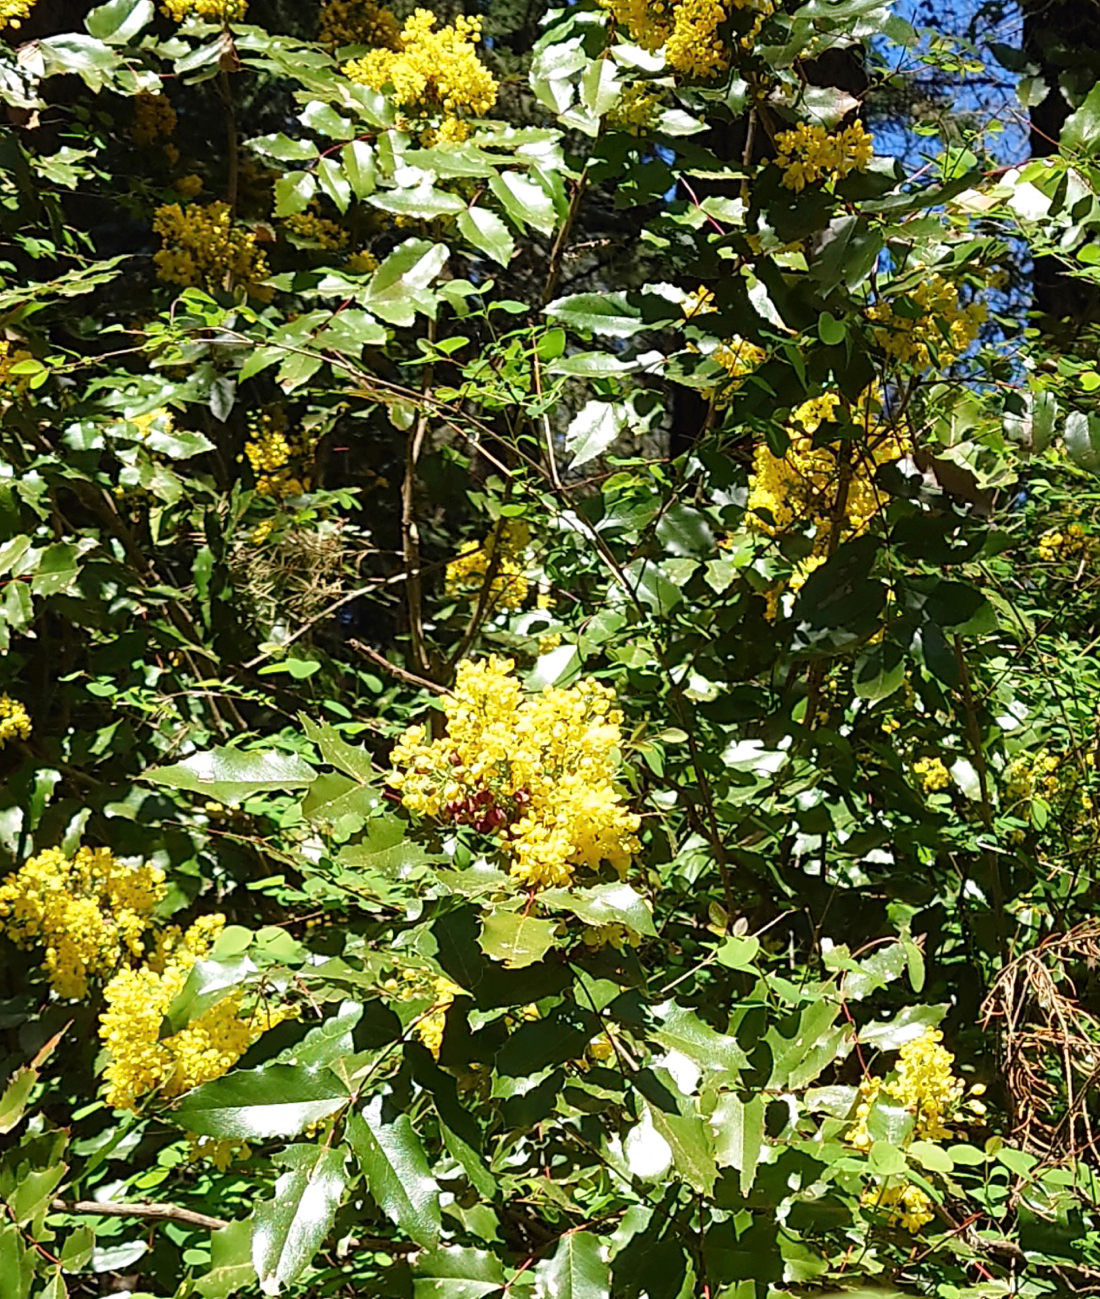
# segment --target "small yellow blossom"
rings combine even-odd
[[[358,250],[348,255],[345,265],[347,270],[355,274],[369,274],[377,270],[379,263],[377,257],[368,250]]]
[[[617,102],[608,113],[606,119],[607,126],[611,129],[621,130],[635,136],[647,135],[656,123],[660,111],[661,93],[650,89],[644,84],[635,84],[626,88]]]
[[[201,176],[195,173],[189,173],[176,180],[173,184],[174,190],[184,197],[190,199],[196,198],[203,188],[203,181]]]
[[[861,1202],[886,1211],[889,1221],[913,1233],[920,1231],[922,1227],[935,1218],[933,1202],[922,1189],[909,1182],[899,1182],[892,1179],[884,1184],[875,1184],[867,1188],[861,1197]]]
[[[165,95],[159,93],[141,92],[134,98],[134,119],[132,129],[132,135],[135,143],[144,148],[152,147],[160,139],[169,137],[174,133],[177,123],[177,114]]]
[[[783,170],[782,185],[797,192],[807,185],[823,181],[839,181],[854,171],[867,170],[873,155],[873,138],[858,121],[831,135],[821,124],[799,123],[795,128],[778,134],[775,141],[777,150],[776,163]]]
[[[950,788],[951,778],[948,769],[939,757],[923,757],[917,759],[913,764],[913,772],[925,792],[935,792]]]
[[[162,248],[153,256],[159,277],[165,283],[203,288],[210,293],[243,286],[250,296],[263,300],[271,299],[272,291],[262,284],[268,273],[266,260],[252,232],[233,225],[228,204],[219,201],[208,204],[193,204],[183,207],[177,203],[163,205],[156,210],[152,227],[162,242]]]
[[[497,100],[498,82],[480,60],[475,49],[481,37],[481,18],[459,15],[451,25],[436,29],[436,16],[429,10],[417,7],[403,25],[397,49],[377,48],[346,65],[344,71],[350,79],[380,92],[391,87],[395,103],[421,118],[443,117],[440,133],[447,129],[453,141],[457,128],[446,124],[468,115],[476,117],[487,115]]]
[[[32,730],[31,719],[24,705],[6,694],[0,694],[0,748],[14,740],[25,740],[29,738]]]
[[[52,987],[59,997],[74,999],[86,997],[89,979],[109,975],[127,953],[139,957],[144,951],[144,934],[150,925],[153,908],[164,894],[164,872],[151,864],[133,867],[122,864],[108,850],[80,847],[71,858],[59,848],[47,849],[30,859],[0,885],[0,927],[16,945],[24,949],[43,948],[43,963]]]
[[[35,0],[0,0],[0,30],[9,27],[17,30],[21,25],[22,21],[28,17],[34,6]]]
[[[935,362],[946,364],[960,355],[976,340],[987,314],[985,304],[978,302],[961,305],[958,286],[937,273],[929,272],[905,296],[917,312],[898,313],[886,297],[871,305],[868,314],[874,325],[874,340],[891,359],[923,369]]]
[[[357,44],[392,50],[400,49],[400,25],[392,12],[371,0],[322,0],[318,41],[329,47]]]
[[[313,243],[326,250],[337,251],[344,249],[348,242],[348,235],[336,222],[309,211],[291,215],[285,219],[284,224],[287,230],[298,237]]]
[[[256,492],[281,500],[304,494],[312,486],[308,467],[317,443],[304,432],[288,430],[282,409],[277,408],[253,416],[250,421],[250,436],[245,445],[245,454],[256,478]]]
[[[247,0],[160,0],[161,6],[165,14],[174,21],[181,22],[192,16],[208,22],[239,20],[244,18],[247,10]]]
[[[728,386],[727,395],[735,391],[743,377],[753,372],[767,360],[767,354],[763,348],[737,335],[733,335],[717,344],[709,353],[710,358],[722,367],[733,382]],[[714,293],[702,285],[695,290],[689,294],[682,305],[682,311],[685,319],[701,328],[705,328],[705,320],[699,320],[714,311]],[[715,390],[710,390],[707,395],[715,395]]]
[[[182,989],[194,964],[206,955],[225,922],[222,915],[203,916],[184,933],[174,927],[160,934],[148,963],[136,969],[122,969],[104,988],[105,1008],[100,1018],[99,1034],[111,1057],[104,1071],[107,1102],[118,1108],[135,1110],[141,1097],[155,1091],[165,1100],[225,1074],[266,1030],[297,1013],[291,1008],[259,1005],[249,1014],[243,1008],[243,992],[233,991],[176,1034],[160,1039],[163,1016]]]
[[[452,562],[448,564],[446,574],[446,589],[449,594],[473,600],[478,599],[491,564],[495,563],[494,576],[488,592],[488,608],[516,609],[522,606],[529,592],[522,557],[530,542],[530,527],[521,520],[501,520],[484,543],[474,542],[467,543]]]
[[[515,879],[530,888],[569,884],[577,867],[597,868],[604,860],[622,874],[638,849],[639,817],[625,810],[614,782],[623,719],[608,688],[588,678],[570,687],[549,687],[534,696],[523,696],[512,662],[492,656],[479,664],[468,660],[459,665],[454,692],[443,701],[448,734],[430,742],[422,725],[408,728],[393,750],[391,782],[411,812],[469,826],[482,833],[495,836]]]

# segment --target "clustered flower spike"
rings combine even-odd
[[[913,773],[924,791],[929,793],[941,791],[951,787],[951,778],[949,770],[939,757],[922,757],[915,760],[913,764]]]
[[[761,347],[736,334],[716,343],[708,354],[710,358],[724,369],[732,381],[725,393],[713,391],[707,394],[721,401],[736,391],[741,379],[754,371],[767,360],[767,352]],[[703,328],[706,323],[705,317],[714,312],[714,292],[704,286],[700,286],[687,296],[682,306],[682,311],[686,320]]]
[[[752,33],[754,37],[765,18],[775,10],[773,0],[706,0],[599,0],[636,43],[652,53],[664,48],[666,65],[674,72],[693,80],[710,80],[727,71],[730,65],[730,56],[719,30],[728,17],[730,8],[750,10],[758,15]]]
[[[439,1058],[446,1022],[447,1011],[457,996],[463,995],[463,989],[444,975],[435,975],[431,971],[404,966],[400,971],[401,979],[389,978],[383,983],[383,991],[403,1001],[429,998],[432,1004],[416,1021],[415,1031],[419,1039],[435,1058]]]
[[[943,1034],[930,1028],[900,1048],[897,1068],[890,1078],[866,1076],[860,1085],[860,1097],[854,1122],[846,1134],[846,1140],[859,1151],[869,1152],[873,1143],[868,1126],[872,1109],[880,1097],[909,1111],[915,1122],[905,1145],[914,1141],[939,1142],[957,1137],[952,1125],[964,1121],[964,1110],[975,1120],[985,1113],[985,1105],[978,1099],[985,1091],[981,1084],[970,1087],[970,1100],[965,1100],[966,1084],[953,1073],[954,1056],[942,1046]],[[910,1183],[891,1178],[875,1180],[862,1196],[863,1202],[889,1211],[889,1219],[914,1233],[934,1218],[933,1202],[922,1189]]]
[[[885,433],[868,440],[869,445],[858,454],[848,441],[815,447],[814,436],[821,424],[837,418],[843,406],[839,395],[828,393],[803,403],[793,411],[788,432],[791,440],[784,456],[777,458],[763,442],[755,448],[746,522],[751,530],[770,537],[798,531],[812,531],[812,550],[790,581],[790,589],[799,590],[811,572],[826,560],[841,486],[844,480],[843,515],[839,523],[842,538],[863,534],[883,505],[883,498],[873,479],[879,467],[904,456],[904,447],[893,434]],[[852,415],[869,424],[878,403],[870,390],[857,403]],[[779,599],[776,591],[768,615],[773,616]]]
[[[161,0],[161,6],[164,13],[173,20],[181,23],[190,16],[206,21],[216,22],[240,20],[245,17],[247,9],[247,0]]]
[[[528,585],[522,557],[530,542],[530,527],[521,520],[501,520],[483,544],[475,541],[466,544],[446,569],[446,589],[449,594],[477,601],[490,566],[495,560],[494,575],[488,591],[488,608],[516,609],[522,606],[528,595]]]
[[[588,679],[569,687],[548,687],[538,694],[524,697],[511,661],[493,656],[482,662],[465,661],[459,666],[454,693],[443,702],[448,734],[430,741],[423,726],[409,728],[394,748],[391,780],[409,811],[455,824],[467,824],[496,838],[516,880],[531,888],[570,884],[577,867],[597,868],[604,862],[624,873],[638,849],[639,816],[626,811],[614,783],[621,737],[621,714],[608,687]]]
[[[256,477],[256,493],[280,500],[302,495],[309,490],[311,481],[307,465],[315,450],[315,441],[303,431],[288,430],[282,410],[261,412],[250,420],[250,436],[243,449]]]
[[[825,181],[838,181],[855,171],[865,171],[873,158],[873,138],[859,121],[831,135],[821,124],[799,123],[795,128],[778,134],[775,141],[777,150],[776,164],[783,170],[782,185],[797,192],[809,184]]]
[[[877,344],[893,360],[922,369],[936,362],[944,366],[963,353],[977,338],[987,314],[984,302],[961,304],[958,286],[935,272],[929,272],[905,295],[911,307],[904,313],[897,312],[887,298],[870,305],[868,314],[874,325],[874,337]]]
[[[233,225],[228,204],[219,201],[208,204],[190,204],[184,207],[177,203],[163,205],[156,210],[152,227],[164,245],[153,257],[161,281],[183,286],[200,287],[211,293],[242,285],[250,295],[261,300],[271,299],[271,290],[262,284],[268,273],[266,260],[252,232]]]
[[[60,848],[47,849],[27,861],[0,886],[0,927],[19,948],[44,948],[43,964],[56,995],[74,999],[87,996],[89,979],[111,975],[126,954],[140,956],[144,950],[144,936],[152,921],[152,910],[164,895],[164,872],[153,865],[128,866],[121,863],[106,849],[79,848],[71,858]]]
[[[436,17],[430,10],[417,8],[406,21],[399,38],[399,49],[376,48],[345,66],[346,76],[379,92],[391,86],[395,102],[420,117],[442,117],[442,123],[436,135],[437,140],[461,141],[469,132],[464,116],[485,116],[495,105],[499,84],[478,57],[476,47],[481,37],[481,18],[458,15],[453,24],[436,29]]]
[[[391,11],[372,0],[323,0],[320,17],[319,42],[331,47],[358,44],[391,50],[400,50],[400,25]]]
[[[0,694],[0,748],[14,740],[28,740],[32,730],[31,718],[24,705],[6,694]]]
[[[295,1014],[294,1008],[258,1006],[252,1014],[243,1013],[243,992],[233,991],[178,1032],[161,1040],[159,1036],[164,1015],[182,988],[195,962],[206,956],[225,923],[223,915],[204,915],[184,932],[173,926],[161,933],[148,963],[136,969],[122,969],[104,987],[105,1009],[100,1018],[99,1034],[111,1057],[104,1072],[107,1102],[119,1108],[135,1110],[141,1097],[155,1090],[165,1100],[225,1074],[266,1030]]]
[[[140,92],[134,99],[134,117],[131,136],[139,147],[147,148],[173,135],[178,121],[177,114],[166,96],[160,93]],[[179,159],[178,149],[173,146],[165,146],[169,160],[174,165]]]

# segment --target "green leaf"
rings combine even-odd
[[[730,969],[745,970],[751,968],[760,950],[760,943],[757,938],[750,936],[729,935],[715,954],[718,962]]]
[[[905,660],[901,648],[892,642],[884,642],[873,646],[859,658],[855,667],[853,681],[856,695],[876,702],[889,696],[902,686],[905,676]]]
[[[295,171],[280,176],[275,183],[275,195],[276,201],[275,216],[281,218],[302,212],[306,209],[313,198],[316,190],[316,179],[313,173],[308,171]]]
[[[1059,134],[1059,141],[1062,151],[1081,150],[1094,155],[1100,147],[1100,83],[1096,83],[1092,88],[1080,107],[1066,119]]]
[[[544,890],[539,896],[540,904],[550,908],[569,911],[587,925],[602,926],[618,923],[624,925],[639,935],[655,938],[656,934],[650,909],[640,895],[627,883],[610,882],[588,888]]]
[[[0,1282],[4,1286],[0,1293],[3,1299],[29,1299],[34,1267],[33,1257],[23,1242],[20,1230],[14,1223],[7,1223],[0,1227]]]
[[[176,1034],[192,1021],[246,983],[250,976],[257,972],[257,966],[249,957],[241,955],[222,959],[207,959],[198,961],[191,969],[184,984],[165,1012],[161,1034],[162,1038]]]
[[[281,133],[275,133],[255,138],[248,142],[250,148],[263,156],[282,162],[310,162],[317,158],[318,150],[316,143],[306,139],[291,137]]]
[[[498,910],[489,912],[485,915],[480,941],[482,950],[493,959],[504,963],[507,968],[522,968],[540,961],[552,945],[557,926],[555,922],[518,913]]]
[[[456,214],[466,210],[466,203],[456,195],[434,188],[430,180],[426,179],[414,188],[389,190],[376,192],[369,197],[368,202],[379,209],[399,215],[424,220]]]
[[[352,194],[352,187],[340,163],[333,157],[320,157],[317,166],[317,174],[320,188],[341,213],[346,213],[350,205]]]
[[[422,292],[436,279],[450,256],[446,246],[419,239],[410,239],[393,251],[372,275],[360,304],[393,325],[410,326],[415,319],[417,307],[425,311],[427,299]]]
[[[211,1269],[196,1281],[195,1290],[203,1299],[225,1299],[239,1288],[255,1281],[256,1273],[252,1260],[252,1240],[253,1222],[251,1217],[232,1222],[227,1226],[210,1234]]]
[[[414,1277],[414,1299],[480,1299],[504,1288],[505,1276],[499,1259],[489,1251],[457,1246],[443,1246],[422,1255],[416,1262]]]
[[[360,199],[368,198],[376,190],[376,169],[375,154],[371,145],[362,140],[352,140],[341,150],[341,158],[347,179],[355,196]]]
[[[347,1122],[347,1136],[365,1177],[370,1194],[382,1211],[414,1241],[428,1249],[437,1243],[441,1228],[438,1186],[431,1175],[423,1147],[408,1116],[403,1113],[391,1118],[384,1113],[385,1099],[378,1095],[360,1111],[352,1114]]]
[[[632,421],[629,407],[623,402],[614,402],[594,399],[588,401],[569,423],[565,433],[566,448],[572,455],[570,469],[576,468],[603,454],[622,434],[630,429]]]
[[[562,1237],[553,1255],[535,1266],[537,1299],[607,1299],[610,1294],[610,1267],[604,1256],[603,1244],[598,1236],[588,1231],[569,1231]]]
[[[743,1196],[748,1195],[754,1183],[761,1150],[763,1145],[765,1108],[763,1098],[758,1095],[745,1102],[732,1093],[722,1093],[711,1117],[711,1125],[716,1135],[715,1146],[717,1165],[733,1167],[740,1173],[740,1191]]]
[[[674,1002],[670,1001],[654,1008],[653,1013],[659,1024],[652,1034],[653,1039],[666,1048],[677,1051],[706,1071],[714,1071],[735,1076],[748,1065],[748,1058],[738,1041],[733,1037],[717,1032],[690,1010]]]
[[[153,784],[208,795],[226,803],[236,803],[258,792],[297,788],[310,784],[316,775],[315,771],[298,756],[271,751],[249,751],[221,747],[195,754],[179,763],[156,768],[146,772],[143,778]]]
[[[276,1295],[303,1273],[324,1241],[332,1225],[347,1183],[346,1154],[343,1148],[298,1145],[289,1147],[279,1158],[291,1167],[276,1180],[274,1198],[259,1205],[254,1214],[251,1257],[263,1294]]]
[[[38,1077],[38,1071],[30,1066],[25,1066],[16,1072],[0,1097],[0,1135],[9,1133],[21,1122],[28,1099]]]
[[[85,28],[92,37],[109,44],[126,44],[154,19],[154,6],[151,0],[108,0],[110,1],[90,11],[85,19]]]
[[[576,329],[599,335],[624,338],[633,336],[648,327],[639,310],[629,303],[625,294],[619,293],[598,294],[592,293],[581,293],[557,299],[545,308],[546,315]]]
[[[866,219],[853,215],[845,215],[833,219],[821,236],[817,253],[811,265],[811,273],[826,293],[842,284],[849,290],[856,288],[874,269],[883,245],[883,235],[880,229],[869,227]]]
[[[186,1130],[202,1135],[246,1140],[296,1136],[309,1125],[335,1113],[348,1103],[349,1094],[343,1083],[327,1068],[268,1064],[252,1070],[239,1070],[189,1091],[164,1117]]]
[[[375,786],[380,782],[382,773],[376,769],[373,757],[366,748],[349,744],[332,725],[315,723],[306,713],[299,713],[299,719],[308,738],[316,744],[324,761],[350,776],[363,786]]]
[[[552,198],[537,181],[518,171],[505,171],[489,175],[490,188],[504,209],[522,231],[528,224],[545,235],[551,235],[557,226],[557,215]]]
[[[458,228],[466,241],[502,265],[507,265],[514,254],[515,243],[504,222],[494,213],[480,206],[474,206],[463,211],[458,218]]]

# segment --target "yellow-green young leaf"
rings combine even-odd
[[[589,1231],[572,1231],[563,1236],[552,1256],[535,1265],[537,1299],[607,1299],[610,1293],[610,1267],[606,1260],[604,1247],[599,1237]]]
[[[517,912],[493,911],[484,918],[481,939],[482,950],[493,959],[504,963],[507,968],[522,968],[540,961],[552,944],[557,925],[553,921],[531,917]]]
[[[362,1170],[371,1196],[383,1212],[413,1240],[426,1248],[438,1242],[441,1226],[438,1186],[431,1175],[422,1144],[408,1116],[403,1114],[391,1115],[386,1112],[384,1098],[378,1095],[360,1111],[350,1115],[347,1126],[348,1139]]]
[[[290,1147],[278,1158],[290,1168],[276,1180],[274,1198],[258,1206],[254,1214],[252,1240],[252,1260],[261,1289],[265,1295],[276,1295],[303,1273],[324,1241],[330,1229],[347,1183],[345,1149],[299,1145]]]

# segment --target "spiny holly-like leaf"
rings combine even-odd
[[[506,1282],[500,1260],[488,1251],[448,1245],[422,1255],[415,1267],[414,1291],[415,1299],[482,1299],[501,1290]]]
[[[276,1295],[302,1274],[322,1244],[331,1226],[347,1183],[345,1149],[301,1145],[288,1148],[280,1158],[291,1167],[276,1180],[274,1198],[262,1204],[255,1211],[252,1244],[253,1263],[263,1294]]]

